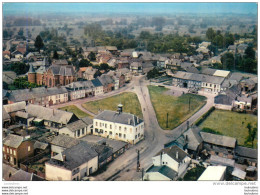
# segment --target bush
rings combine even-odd
[[[222,133],[214,130],[213,129],[204,127],[202,130],[204,132],[215,134],[220,135],[224,135]]]

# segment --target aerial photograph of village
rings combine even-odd
[[[187,181],[258,181],[258,77],[257,73],[258,55],[257,37],[258,33],[258,20],[257,3],[136,3],[35,3],[15,3],[7,2],[2,4],[2,149],[2,181],[72,181],[174,181],[178,182]]]

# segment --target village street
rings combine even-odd
[[[137,162],[137,150],[140,150],[140,161],[141,169],[143,168],[145,171],[152,163],[152,157],[163,148],[164,144],[175,139],[181,135],[187,128],[187,121],[189,121],[189,125],[191,125],[212,107],[214,102],[214,95],[206,93],[199,92],[199,94],[207,97],[207,103],[197,112],[187,120],[173,130],[164,130],[159,126],[154,109],[151,102],[149,92],[147,86],[151,84],[149,81],[145,80],[145,76],[135,76],[129,84],[122,88],[118,90],[98,96],[87,98],[52,106],[52,108],[57,108],[66,106],[71,105],[75,105],[82,110],[92,115],[94,114],[81,107],[81,104],[90,101],[95,101],[125,92],[130,91],[136,93],[142,109],[145,126],[145,139],[139,143],[131,147],[123,154],[107,166],[107,170],[103,172],[92,178],[94,180],[141,180],[142,172],[136,172]],[[187,92],[187,90],[176,87],[170,86],[164,86],[177,93]]]

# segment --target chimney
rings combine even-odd
[[[178,150],[176,153],[176,159],[178,159]]]
[[[132,124],[131,123],[131,119],[129,117],[128,119],[128,125]]]
[[[66,161],[66,155],[62,155],[63,161]]]

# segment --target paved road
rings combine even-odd
[[[186,130],[187,126],[186,120],[179,126],[172,130],[165,130],[161,129],[158,123],[154,109],[151,102],[149,92],[147,86],[151,83],[145,80],[143,75],[142,76],[134,77],[131,83],[117,91],[114,91],[103,95],[90,98],[87,98],[66,103],[65,104],[52,106],[52,108],[56,108],[61,107],[68,105],[76,105],[81,109],[86,112],[86,110],[80,105],[88,101],[93,101],[101,99],[127,91],[131,91],[136,93],[141,106],[145,123],[145,139],[139,143],[133,146],[129,149],[123,154],[110,164],[107,166],[107,170],[105,172],[101,173],[93,178],[95,180],[141,180],[141,173],[136,171],[137,152],[136,151],[138,148],[140,151],[140,160],[141,168],[147,169],[152,163],[152,157],[163,148],[164,144],[178,137]],[[191,117],[188,120],[190,125],[193,123],[212,107],[214,101],[213,100],[214,95],[205,94],[203,94],[207,97],[207,101],[206,105]],[[169,89],[183,91],[183,89],[173,87],[169,85]]]

